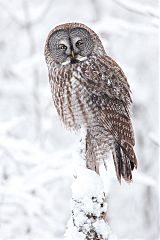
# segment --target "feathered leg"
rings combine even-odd
[[[86,164],[87,168],[88,168],[94,171],[98,174],[99,174],[99,162],[95,159],[97,159],[96,156],[95,146],[95,142],[90,130],[88,128],[86,138],[86,148],[85,152],[86,158]]]

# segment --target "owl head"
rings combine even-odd
[[[79,23],[67,23],[58,26],[51,30],[46,41],[45,49],[45,53],[46,61],[49,64],[54,63],[62,65],[71,64],[73,64],[87,60],[90,56],[97,55],[104,55],[105,53],[103,46],[99,38],[95,32],[83,24]]]

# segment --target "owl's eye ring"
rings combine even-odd
[[[83,41],[82,40],[78,40],[75,45],[77,46],[75,47],[78,47],[82,45],[83,45]]]
[[[62,49],[66,50],[67,48],[68,47],[64,44],[60,44],[59,43],[58,48],[64,50]]]

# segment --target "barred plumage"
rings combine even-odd
[[[132,170],[137,167],[137,161],[133,150],[134,142],[134,136],[130,116],[129,107],[131,103],[130,88],[126,78],[123,72],[116,62],[108,56],[105,52],[101,42],[97,35],[90,29],[83,24],[75,23],[71,23],[58,26],[50,32],[46,42],[45,51],[45,55],[49,73],[49,77],[54,103],[58,113],[61,119],[67,128],[77,130],[83,126],[87,129],[86,144],[86,159],[90,154],[90,162],[88,167],[94,169],[98,172],[99,161],[104,160],[108,151],[112,151],[116,172],[119,181],[121,180],[121,176],[128,181],[132,180]]]

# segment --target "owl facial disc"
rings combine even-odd
[[[91,34],[85,29],[78,27],[76,27],[72,29],[66,28],[68,29],[61,29],[54,32],[51,35],[48,41],[48,47],[51,53],[52,58],[53,58],[56,63],[64,65],[69,64],[74,64],[79,62],[84,61],[91,55],[94,47],[93,40]]]

